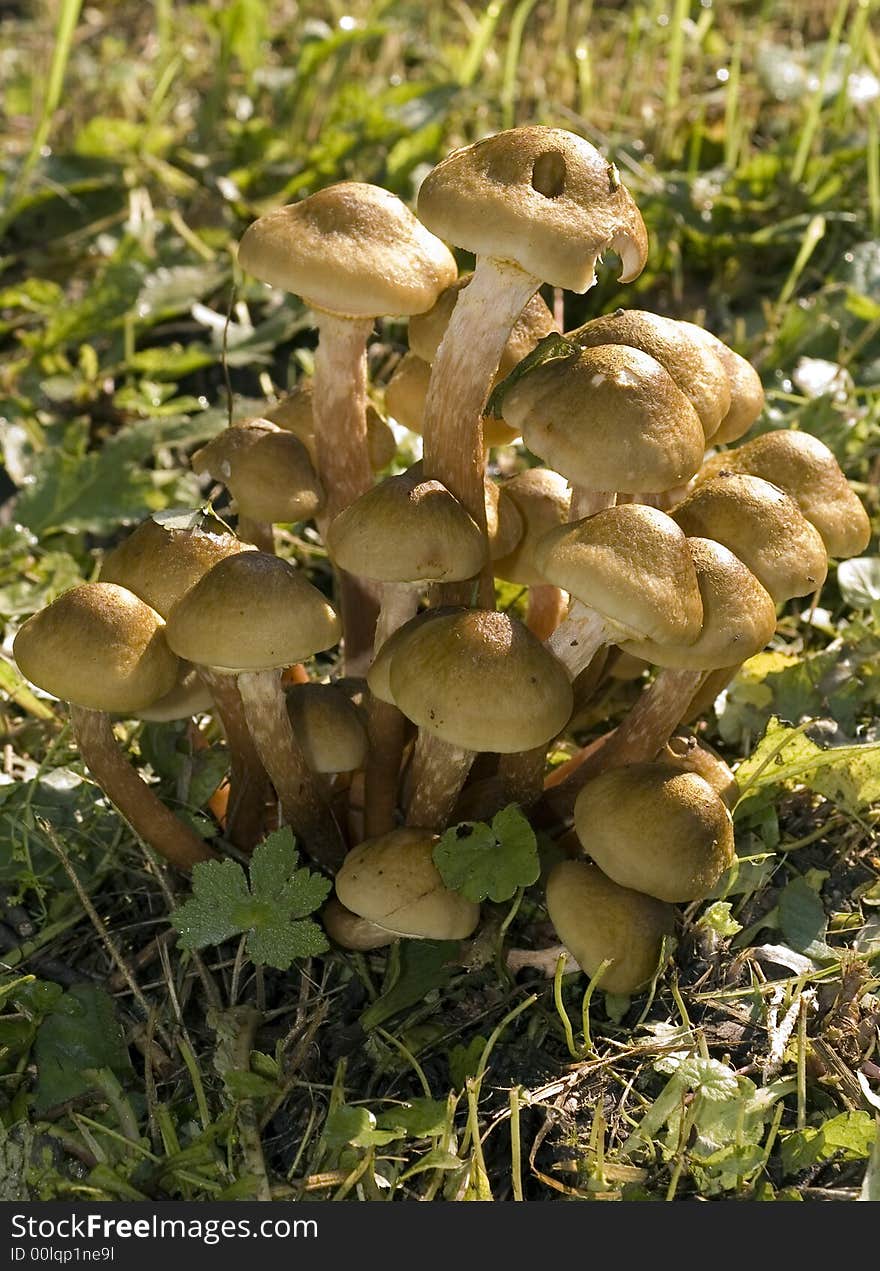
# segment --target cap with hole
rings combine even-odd
[[[441,238],[478,255],[512,261],[524,271],[555,286],[582,293],[593,284],[596,259],[609,250],[617,253],[622,262],[621,281],[630,281],[641,272],[647,257],[647,236],[641,214],[615,168],[589,142],[563,129],[527,126],[501,132],[452,153],[429,173],[419,190],[418,216]]]
[[[661,763],[637,763],[610,770],[588,782],[577,797],[574,810],[576,832],[585,851],[608,877],[620,885],[669,902],[688,902],[706,897],[735,856],[732,818],[722,799],[702,777],[692,772],[677,773]]]

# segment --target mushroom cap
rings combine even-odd
[[[595,282],[595,260],[609,250],[616,252],[622,263],[621,281],[630,282],[642,271],[647,259],[647,233],[640,213],[614,167],[589,142],[563,129],[529,125],[500,132],[450,154],[426,176],[418,195],[418,216],[440,237],[475,254],[510,261],[540,280],[582,294]]]
[[[594,347],[608,344],[624,345],[642,350],[662,365],[695,408],[702,424],[706,441],[716,433],[730,406],[731,392],[729,375],[718,354],[687,329],[690,325],[648,311],[619,309],[614,313],[595,318],[576,330],[567,334],[566,338],[583,347]]]
[[[602,345],[569,357],[550,360],[524,374],[507,392],[502,407],[506,422],[521,431],[526,445],[550,467],[566,476],[571,483],[591,489],[638,493],[658,493],[684,483],[700,468],[705,448],[705,434],[695,409],[664,367],[648,354],[626,345]]]
[[[830,558],[846,558],[863,552],[870,541],[871,525],[866,511],[848,482],[831,450],[816,437],[802,431],[786,430],[763,434],[734,449],[712,457],[704,467],[707,477],[717,475],[721,469],[760,477],[776,485],[794,499],[803,515],[819,530]],[[701,472],[699,483],[704,479]]]
[[[564,860],[553,868],[547,880],[546,897],[549,916],[560,939],[587,975],[593,977],[605,959],[611,963],[602,974],[599,985],[606,992],[628,994],[648,983],[657,971],[664,936],[673,930],[674,912],[668,904],[617,884],[603,874],[599,867],[580,861]]]
[[[410,319],[408,330],[410,350],[427,364],[432,363],[448,326],[460,294],[469,284],[473,275],[467,273],[442,292],[431,309]],[[543,337],[557,329],[553,315],[540,294],[536,293],[526,304],[512,329],[502,354],[494,382],[506,377],[522,359],[532,351]]]
[[[178,673],[178,660],[165,641],[165,625],[160,615],[131,591],[114,583],[96,582],[76,585],[29,619],[20,627],[13,644],[13,655],[22,674],[34,684],[62,700],[97,711],[130,715],[156,702],[174,688]]]
[[[325,598],[290,562],[264,552],[252,551],[225,558],[188,592],[173,610],[166,634],[171,648],[188,661],[231,673],[281,668],[304,659],[337,643],[342,634],[339,616]]]
[[[776,612],[772,598],[754,575],[728,548],[712,540],[697,537],[686,540],[696,569],[703,610],[703,624],[699,636],[689,645],[664,645],[648,640],[620,641],[624,650],[657,665],[690,670],[712,670],[739,665],[763,649],[771,638],[776,626]]]
[[[727,444],[738,439],[752,426],[762,413],[765,402],[764,389],[757,371],[745,358],[732,349],[712,333],[697,325],[681,320],[679,324],[689,331],[720,359],[727,373],[730,386],[730,406],[712,440],[716,444]]]
[[[321,912],[321,921],[326,933],[334,943],[344,948],[359,951],[368,951],[394,943],[397,938],[394,934],[359,916],[344,907],[334,895],[326,903]]]
[[[393,193],[368,183],[345,181],[324,188],[297,203],[275,209],[251,224],[240,241],[238,257],[241,269],[267,283],[300,296],[311,307],[344,317],[359,318],[420,313],[432,306],[441,290],[455,280],[458,270],[450,252]]]
[[[177,679],[170,691],[152,704],[135,712],[136,718],[150,722],[165,722],[191,718],[192,716],[209,712],[214,708],[214,702],[209,689],[199,674],[197,668],[183,661],[179,661]]]
[[[748,567],[777,603],[814,592],[823,584],[827,571],[827,558],[823,540],[813,525],[804,517],[794,500],[776,486],[762,479],[745,474],[730,474],[712,479],[696,489],[674,510],[673,518],[689,537],[711,538],[729,548]]]
[[[438,836],[420,828],[402,828],[360,844],[349,852],[335,878],[336,895],[343,906],[385,930],[403,936],[441,940],[463,939],[472,934],[479,920],[479,906],[446,887],[433,861],[433,852]]]
[[[479,572],[486,560],[486,542],[477,525],[464,507],[439,481],[414,478],[408,474],[387,478],[360,496],[333,519],[327,533],[327,548],[338,567],[358,576],[390,582],[451,581],[469,579]]]
[[[699,636],[703,619],[697,574],[684,532],[663,511],[641,504],[625,504],[599,512],[582,520],[562,525],[544,535],[534,550],[535,566],[547,581],[569,592],[630,638],[648,639],[666,644],[686,644]]]
[[[334,685],[310,682],[286,686],[285,691],[288,712],[294,732],[309,768],[316,773],[352,772],[364,766],[368,748],[367,733],[362,713],[346,694]]]
[[[709,784],[729,809],[733,808],[739,799],[740,791],[735,775],[725,760],[706,744],[698,742],[694,735],[678,734],[669,739],[662,751],[656,757],[656,762],[680,772],[695,772]]]
[[[263,417],[287,432],[292,433],[306,448],[313,466],[317,457],[313,408],[313,384],[309,381],[302,381],[286,396],[276,403],[268,405]],[[370,465],[374,471],[380,471],[390,464],[395,455],[397,447],[393,431],[372,404],[368,402],[366,410],[367,442]]]
[[[373,695],[388,704],[394,705],[395,701],[391,690],[390,677],[391,664],[397,652],[403,649],[414,634],[423,624],[448,614],[466,612],[462,606],[440,606],[423,610],[394,631],[382,645],[381,649],[376,653],[367,673],[367,683]]]
[[[324,492],[305,445],[293,434],[263,418],[227,428],[192,456],[192,468],[198,474],[208,473],[213,479],[226,485],[235,500],[239,515],[268,523],[304,521],[313,517],[323,505]]]
[[[389,414],[399,423],[418,435],[422,434],[423,418],[431,372],[429,364],[411,352],[404,355],[395,369],[385,388],[385,407]],[[502,419],[492,416],[483,416],[483,444],[490,447],[510,444],[519,434]]]
[[[484,484],[485,490],[487,529],[490,557],[493,562],[508,556],[521,541],[525,528],[524,521],[518,506],[514,500],[509,498],[504,487],[487,477]]]
[[[567,523],[569,515],[571,491],[565,478],[552,470],[541,467],[528,469],[504,481],[500,489],[505,500],[511,500],[520,513],[524,529],[515,547],[493,564],[496,577],[527,586],[541,585],[547,581],[535,566],[534,555],[536,544],[546,533]]]
[[[219,520],[204,511],[174,508],[154,514],[140,525],[104,558],[99,577],[100,582],[115,583],[133,592],[166,619],[177,602],[207,572],[225,557],[252,550],[249,545],[243,543]]]
[[[388,678],[395,705],[411,720],[448,743],[477,752],[513,753],[534,748],[551,740],[569,721],[573,704],[571,684],[563,665],[520,623],[506,614],[473,609],[420,624],[394,653]]]
[[[609,770],[588,782],[579,793],[574,810],[575,829],[582,846],[602,871],[618,884],[668,902],[686,902],[706,897],[735,856],[732,818],[724,802],[708,782],[694,772],[677,772],[660,763],[638,763]]]

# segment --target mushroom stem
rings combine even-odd
[[[374,325],[372,319],[349,319],[319,311],[316,322],[320,338],[315,354],[313,408],[317,469],[327,499],[317,522],[323,538],[332,519],[374,484],[369,457],[366,416],[367,400],[367,342]],[[377,611],[376,599],[368,582],[337,570],[337,586],[345,636],[344,644],[345,668],[350,675],[362,672],[372,647]]]
[[[369,694],[367,726],[369,747],[364,776],[365,783],[364,800],[365,833],[368,838],[380,837],[394,829],[401,764],[406,735],[406,719],[396,707]],[[385,641],[417,612],[419,600],[418,587],[404,583],[383,583],[381,592],[382,602],[376,630],[374,649],[377,654]]]
[[[339,867],[345,855],[345,844],[340,830],[324,797],[315,776],[309,769],[292,729],[279,671],[265,670],[238,673],[238,686],[256,749],[275,788],[285,820],[289,822],[306,851],[320,864],[331,871]]]
[[[578,485],[572,485],[569,519],[570,522],[581,520],[593,515],[598,512],[616,506],[618,499],[617,493],[613,491],[594,490]]]
[[[478,255],[470,284],[461,292],[433,363],[423,417],[424,478],[438,480],[460,501],[486,535],[482,413],[506,343],[517,318],[540,285],[540,280],[508,262]],[[473,587],[470,582],[457,582],[438,587],[439,604],[470,604]],[[491,566],[486,565],[480,575],[478,606],[494,609],[494,588]]]
[[[475,752],[454,746],[421,728],[417,739],[413,759],[412,791],[407,811],[406,824],[436,831],[445,828],[475,758]]]
[[[275,553],[275,545],[273,527],[271,523],[255,520],[249,517],[239,515],[236,528],[236,534],[240,541],[252,544],[259,550],[271,554]]]
[[[201,667],[200,675],[210,692],[228,744],[230,767],[230,781],[225,830],[229,840],[244,851],[252,851],[263,835],[266,805],[269,797],[269,781],[248,726],[243,703],[234,677]]]
[[[711,708],[718,697],[737,675],[743,664],[732,667],[724,668],[706,673],[706,674],[682,716],[682,722],[688,723],[699,718],[703,714]]]
[[[198,862],[213,859],[216,855],[196,833],[164,805],[128,761],[121,750],[113,732],[112,722],[106,713],[71,704],[70,709],[73,729],[83,760],[102,790],[143,841],[165,859],[180,869],[188,872]]]
[[[573,680],[587,667],[598,650],[611,641],[605,620],[595,611],[577,600],[573,600],[567,616],[545,643],[546,647],[564,664]]]
[[[504,803],[513,802],[527,808],[542,796],[548,746],[543,745],[531,750],[503,756],[499,764],[498,773],[501,783]]]
[[[568,603],[567,594],[559,588],[548,583],[529,586],[528,593],[526,626],[539,639],[546,642],[564,619]]]

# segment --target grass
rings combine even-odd
[[[149,510],[199,499],[185,455],[227,421],[224,338],[235,411],[291,383],[309,360],[313,338],[299,306],[240,278],[226,334],[235,241],[255,214],[345,176],[380,182],[410,200],[422,172],[451,148],[501,126],[532,121],[572,127],[615,156],[651,230],[651,263],[636,284],[620,290],[607,269],[587,297],[565,297],[568,326],[622,302],[703,321],[758,365],[769,396],[764,426],[806,428],[832,447],[876,520],[880,414],[880,61],[874,1],[592,4],[585,0],[476,4],[228,2],[85,7],[59,0],[32,17],[8,5],[0,30],[3,166],[0,170],[0,410],[6,498],[0,530],[0,607],[7,633],[0,668],[3,782],[0,786],[0,1197],[23,1198],[617,1199],[876,1197],[875,1134],[880,876],[877,845],[880,572],[873,544],[860,583],[833,576],[814,605],[787,605],[771,650],[752,662],[702,729],[750,783],[735,815],[740,865],[717,898],[689,908],[673,959],[647,996],[614,1000],[578,977],[506,972],[501,948],[542,946],[549,934],[538,890],[487,908],[483,931],[466,947],[414,943],[373,954],[315,957],[287,974],[253,967],[238,942],[187,954],[167,921],[188,887],[156,866],[84,779],[63,712],[18,681],[8,643],[21,620],[79,578],[93,578],[104,551]],[[183,728],[126,725],[129,740],[175,804],[200,818],[221,760],[216,743],[196,754]],[[370,357],[379,380],[406,340],[400,324],[382,323]],[[617,684],[582,726],[586,738],[625,710],[636,689]],[[809,358],[843,367],[835,393],[812,394]],[[324,570],[313,543],[286,533],[281,548]],[[98,1032],[107,1042],[75,1066],[70,1055]]]

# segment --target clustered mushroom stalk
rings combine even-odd
[[[369,839],[388,832],[394,827],[401,766],[406,736],[406,720],[397,707],[376,697],[371,692],[367,708],[368,754],[364,774],[365,791],[364,812],[365,833]],[[381,586],[381,605],[375,633],[374,655],[378,654],[387,640],[418,611],[420,589],[412,584],[383,582]]]
[[[456,746],[420,728],[413,755],[411,779],[411,795],[407,808],[406,823],[410,826],[432,829],[442,829],[447,824],[476,757],[476,752]]]
[[[207,687],[221,723],[229,749],[230,777],[225,832],[231,842],[249,852],[262,836],[269,793],[269,780],[248,726],[243,702],[234,677],[201,666],[197,672]]]

